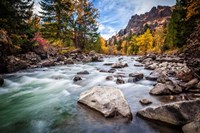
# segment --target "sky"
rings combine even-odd
[[[99,31],[101,35],[103,38],[108,39],[112,36],[116,34],[119,30],[124,29],[128,23],[128,22],[131,17],[132,16],[136,14],[142,14],[149,11],[154,6],[160,5],[171,6],[175,5],[176,1],[177,0],[91,0],[96,8],[99,10],[100,16],[98,19],[99,27]],[[37,3],[38,0],[34,0],[36,1],[36,5],[35,8],[36,12],[41,9]]]

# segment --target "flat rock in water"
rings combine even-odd
[[[178,126],[182,126],[192,121],[198,120],[200,117],[200,100],[192,100],[190,101],[184,101],[167,104],[156,107],[149,107],[139,111],[138,114],[143,117],[146,118],[163,122],[174,125]]]
[[[81,75],[86,75],[90,73],[87,71],[81,71],[83,72],[79,72],[76,74]]]
[[[135,67],[143,67],[143,64],[142,64],[136,63],[138,64],[134,64]]]
[[[106,117],[114,117],[121,116],[127,118],[132,119],[132,114],[129,106],[127,101],[125,99],[123,94],[120,89],[112,87],[104,86],[98,86],[91,88],[91,89],[81,93],[78,102],[88,106],[89,107],[98,111],[104,115]]]

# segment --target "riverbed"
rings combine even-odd
[[[3,75],[6,83],[0,89],[0,132],[3,133],[46,133],[52,132],[59,133],[67,132],[68,133],[130,133],[134,132],[137,133],[177,133],[181,132],[180,129],[175,129],[172,127],[159,123],[148,121],[136,116],[137,111],[146,107],[141,105],[138,101],[144,97],[153,102],[152,106],[162,104],[169,102],[166,97],[157,97],[149,95],[149,92],[152,88],[155,82],[146,80],[144,79],[134,83],[127,83],[129,74],[136,72],[141,72],[146,76],[150,74],[151,70],[145,70],[144,67],[135,67],[134,64],[139,63],[134,60],[138,57],[128,56],[123,57],[122,62],[128,64],[128,67],[119,69],[114,73],[107,73],[99,72],[99,70],[108,70],[112,67],[103,65],[105,63],[114,63],[118,62],[119,57],[115,56],[116,57],[110,57],[104,58],[104,62],[94,62],[83,64],[82,63],[44,68],[40,68],[25,70],[14,73]],[[80,93],[97,85],[113,86],[121,89],[130,106],[133,116],[133,121],[128,121],[121,119],[115,119],[105,118],[100,114],[84,106],[77,103]],[[116,77],[111,82],[104,79],[108,76],[116,76],[118,75],[126,75],[122,78],[126,83],[124,84],[115,84]],[[77,72],[83,71],[86,70],[91,74],[87,75],[81,75],[83,80],[76,82],[72,81]]]

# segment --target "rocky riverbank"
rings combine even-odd
[[[179,96],[181,97],[181,101],[155,107],[149,107],[142,110],[138,112],[139,115],[146,118],[163,122],[177,126],[182,126],[183,133],[190,133],[188,132],[196,133],[200,133],[200,127],[199,123],[200,117],[199,109],[200,89],[200,81],[196,75],[192,70],[188,68],[184,60],[183,56],[167,55],[148,55],[139,58],[138,61],[144,64],[145,69],[153,70],[152,71],[149,76],[146,77],[147,80],[153,80],[157,82],[153,88],[148,92],[152,95],[169,95],[172,100]],[[192,94],[192,97],[188,97],[187,93]]]
[[[78,50],[74,50],[74,51],[64,54],[57,54],[51,55],[49,54],[45,56],[42,54],[38,54],[35,52],[29,52],[25,54],[19,54],[15,56],[12,55],[10,56],[5,57],[4,62],[5,63],[1,64],[2,69],[0,70],[5,70],[0,72],[4,73],[9,73],[14,72],[25,69],[37,68],[53,66],[58,65],[72,64],[80,62],[86,63],[89,62],[102,61],[103,55],[95,53],[96,52],[92,51],[89,53],[83,53],[82,51]]]
[[[111,76],[106,77],[106,80],[112,81],[113,80],[118,84],[134,83],[144,79],[154,81],[157,83],[154,86],[149,92],[150,95],[159,96],[169,96],[171,102],[168,104],[163,104],[156,107],[151,107],[145,108],[138,112],[137,114],[142,117],[150,119],[159,121],[173,125],[173,126],[182,127],[182,130],[186,133],[191,132],[198,133],[200,128],[199,124],[200,116],[199,110],[200,110],[199,106],[200,92],[200,80],[195,75],[190,68],[188,68],[185,62],[183,55],[178,56],[176,55],[158,55],[152,54],[145,56],[140,57],[136,60],[141,63],[134,64],[135,67],[144,67],[144,68],[152,71],[149,76],[139,72],[131,73],[127,75],[123,73],[118,73],[117,75]],[[99,104],[94,104],[96,100],[105,99],[105,94],[109,92],[106,89],[104,93],[98,93],[98,97],[94,97],[93,94],[94,94],[101,90],[101,86],[97,91],[93,92],[91,96],[94,99],[83,99],[83,103],[90,107],[94,108],[100,112],[104,112],[107,108],[107,103],[114,105],[113,100],[109,101],[110,97],[106,98],[106,102],[102,101],[101,100],[97,102]],[[110,70],[99,70],[100,72],[107,73],[112,73],[116,71],[116,69],[121,69],[126,67],[130,67],[128,63],[123,63],[123,58],[118,57],[118,62],[112,63],[105,63],[104,66],[110,66]],[[149,100],[144,98],[139,101],[137,101],[146,106],[153,103]],[[128,81],[124,80],[128,75]],[[90,91],[87,91],[83,93],[84,95]],[[108,107],[113,111],[113,107]],[[80,98],[81,100],[83,96],[81,94]],[[116,78],[116,80],[113,79]],[[86,97],[89,98],[89,96]],[[113,114],[113,112],[110,113]]]

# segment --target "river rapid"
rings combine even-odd
[[[140,99],[147,98],[153,102],[152,106],[163,104],[169,102],[167,97],[157,97],[149,95],[149,92],[155,82],[149,81],[144,79],[134,83],[127,83],[128,79],[128,74],[136,72],[142,72],[146,77],[152,71],[148,70],[145,70],[144,67],[135,67],[134,64],[139,63],[134,60],[138,57],[123,57],[122,63],[128,63],[128,67],[119,69],[114,73],[107,73],[99,72],[99,69],[108,70],[112,67],[103,65],[105,63],[116,63],[120,57],[115,56],[113,57],[104,58],[104,62],[95,62],[83,64],[78,64],[57,66],[46,68],[40,68],[20,71],[15,73],[7,74],[3,75],[6,83],[0,89],[0,133],[47,133],[51,132],[60,133],[131,133],[179,133],[179,130],[161,123],[157,123],[139,118],[136,114],[137,111],[144,108],[139,102]],[[124,120],[104,118],[102,115],[84,106],[77,103],[80,93],[97,85],[113,86],[121,89],[130,106],[133,116],[133,120],[128,122]],[[116,76],[113,81],[106,81],[106,76],[113,76],[118,74],[122,74],[126,76],[122,78],[126,83],[118,85],[115,83]],[[76,82],[72,81],[77,72],[83,71],[86,70],[91,74],[87,75],[81,75],[83,80]]]

